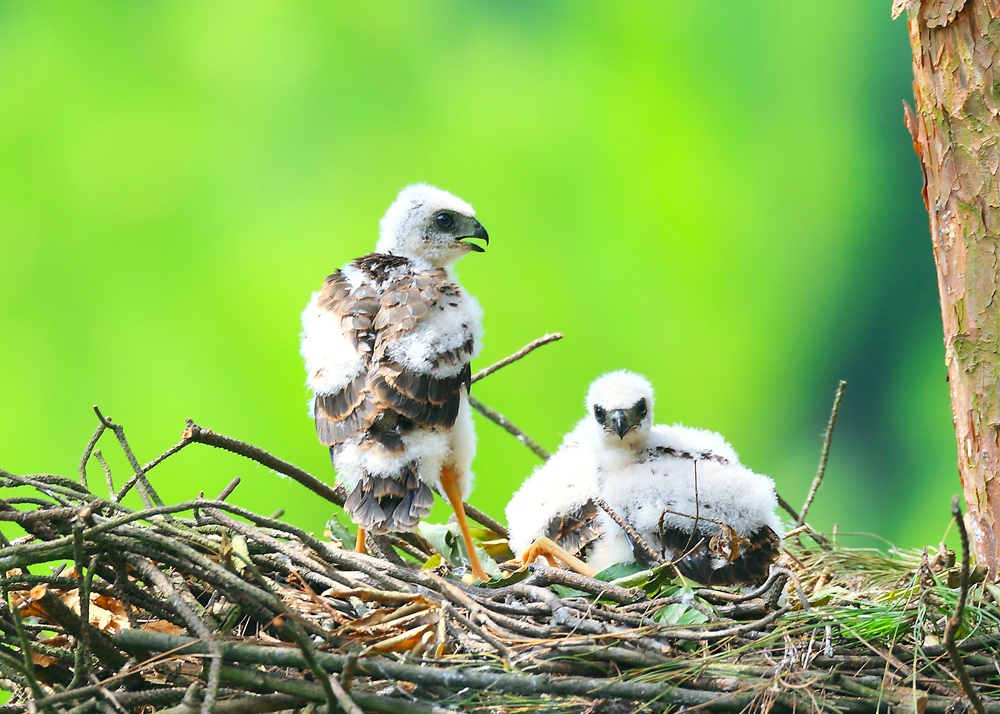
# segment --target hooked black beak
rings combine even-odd
[[[625,410],[619,409],[611,412],[609,416],[614,432],[619,435],[620,439],[623,439],[624,437],[632,427],[627,418]]]
[[[473,221],[474,225],[474,229],[471,235],[459,238],[460,242],[470,238],[478,238],[484,240],[485,244],[489,245],[489,237],[485,228],[477,221]],[[470,242],[466,243],[473,252],[485,252],[485,249],[481,245]]]

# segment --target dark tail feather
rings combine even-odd
[[[421,519],[427,516],[433,503],[433,495],[430,489],[418,476],[412,464],[407,464],[404,471],[391,476],[377,476],[365,474],[347,498],[344,507],[353,522],[370,533],[383,533],[414,530]]]

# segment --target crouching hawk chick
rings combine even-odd
[[[382,219],[376,252],[360,257],[329,276],[304,310],[301,348],[313,397],[312,409],[319,441],[328,446],[338,481],[350,492],[344,508],[360,529],[358,548],[363,549],[365,532],[413,531],[434,502],[431,489],[441,489],[455,510],[476,578],[487,579],[476,556],[462,505],[472,488],[471,464],[475,449],[475,436],[468,399],[471,374],[470,361],[480,352],[481,306],[456,282],[450,266],[464,254],[485,249],[467,239],[481,239],[488,244],[488,235],[469,204],[436,187],[420,184],[405,187]]]
[[[756,582],[766,577],[771,564],[777,556],[781,530],[773,481],[744,467],[732,447],[717,433],[678,425],[653,425],[653,388],[645,378],[625,370],[604,375],[592,383],[586,401],[588,415],[577,424],[551,461],[535,472],[515,496],[508,511],[511,547],[518,553],[537,554],[527,546],[539,537],[548,537],[582,559],[596,572],[617,563],[635,561],[651,565],[650,553],[633,540],[595,501],[602,498],[655,553],[674,563],[680,573],[704,584],[719,585]],[[586,537],[566,540],[561,535],[566,522],[576,523]],[[524,513],[532,502],[539,504],[528,516]]]

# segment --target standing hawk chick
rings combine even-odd
[[[328,446],[338,481],[350,492],[344,508],[359,527],[359,550],[363,549],[364,532],[412,531],[433,505],[432,488],[440,488],[455,510],[476,578],[487,579],[476,556],[462,505],[472,488],[471,464],[475,449],[475,436],[468,399],[471,374],[470,360],[480,352],[481,306],[457,283],[449,267],[464,254],[485,249],[467,239],[481,239],[488,244],[488,235],[469,204],[436,187],[420,184],[404,188],[381,220],[376,252],[354,260],[328,277],[304,310],[301,349],[307,372],[307,384],[313,390],[312,410],[319,440]]]

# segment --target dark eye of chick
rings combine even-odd
[[[640,419],[645,417],[647,414],[647,406],[644,398],[637,403],[636,408],[636,412]]]
[[[435,215],[434,220],[437,227],[443,230],[450,230],[454,225],[454,220],[453,216],[446,212],[441,212]]]
[[[600,406],[594,405],[594,415],[598,422],[603,424],[606,419],[606,411]]]

